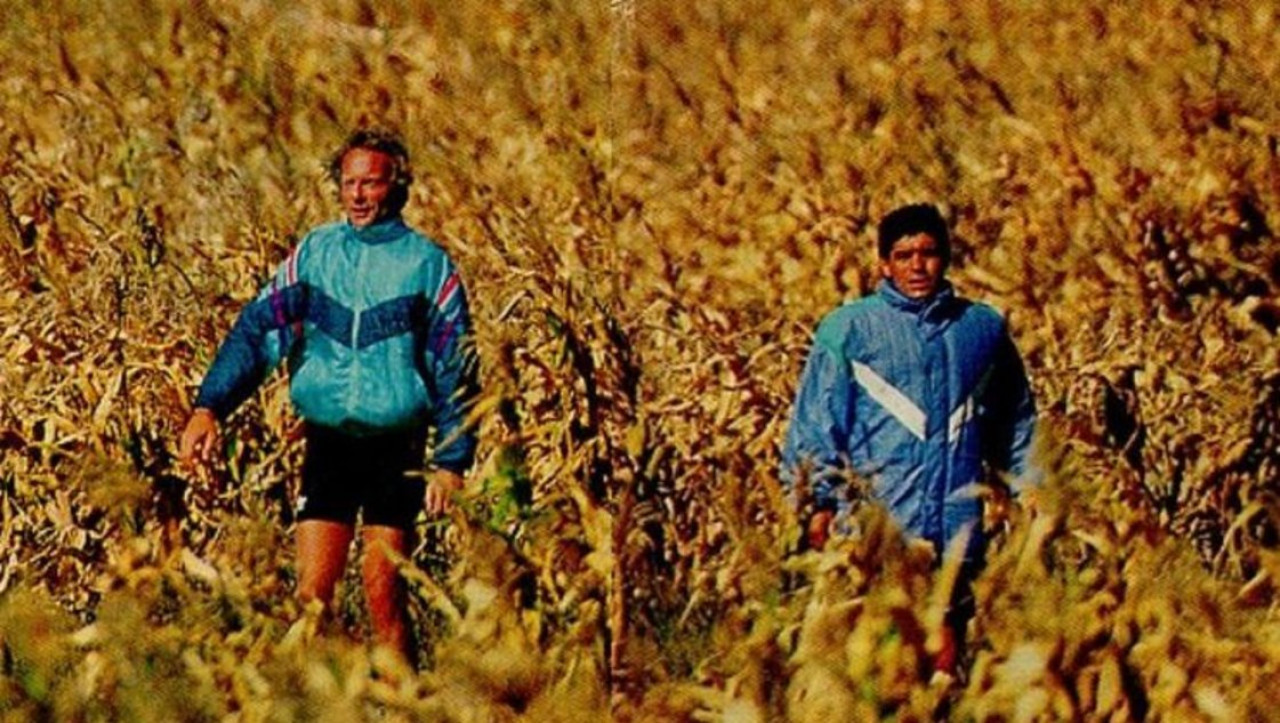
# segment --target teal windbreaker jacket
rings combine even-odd
[[[470,320],[465,292],[457,271],[443,249],[396,217],[358,229],[344,221],[321,226],[309,233],[283,262],[255,300],[244,308],[220,347],[194,402],[223,418],[241,404],[282,359],[287,359],[291,399],[300,415],[310,422],[360,436],[434,426],[433,464],[460,473],[473,463],[476,436],[463,419],[477,392],[477,370],[470,342]]]

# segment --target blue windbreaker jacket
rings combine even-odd
[[[806,474],[817,507],[837,510],[842,519],[850,506],[844,490],[847,469],[868,482],[872,498],[884,504],[906,532],[930,541],[939,551],[969,524],[974,527],[967,554],[971,559],[982,554],[981,502],[971,485],[981,479],[984,461],[995,469],[1020,475],[1026,472],[1036,413],[1024,367],[1000,315],[988,306],[956,297],[949,283],[929,300],[917,301],[904,296],[889,281],[881,281],[876,294],[840,306],[821,321],[802,376],[783,451],[783,477],[790,485]]]
[[[466,296],[456,269],[442,248],[395,217],[359,229],[344,221],[321,226],[306,235],[256,298],[243,309],[218,351],[194,402],[223,418],[245,400],[282,358],[288,360],[291,399],[300,415],[308,421],[359,436],[430,426],[436,427],[433,464],[461,473],[474,461],[475,434],[464,422],[466,407],[475,398],[477,371],[469,341],[470,322]]]

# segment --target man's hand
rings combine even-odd
[[[807,529],[807,538],[811,550],[822,550],[830,536],[830,530],[835,512],[831,510],[824,509],[816,512],[810,517]]]
[[[442,469],[436,469],[430,473],[425,492],[424,505],[428,515],[439,515],[449,511],[452,505],[452,496],[463,488],[464,484],[463,477],[458,473]]]
[[[187,423],[182,435],[179,448],[179,457],[181,462],[188,465],[197,461],[202,464],[210,462],[218,436],[218,422],[216,416],[211,410],[204,408],[197,408],[193,412]]]
[[[935,672],[940,672],[955,676],[957,672],[957,646],[956,635],[950,623],[944,622],[939,632],[939,650],[931,656],[931,663]]]

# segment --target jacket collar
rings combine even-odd
[[[404,222],[402,218],[397,215],[376,222],[367,226],[360,228],[355,227],[350,224],[349,220],[345,222],[346,228],[353,237],[364,243],[374,245],[393,241],[409,231],[409,227]]]
[[[907,313],[917,316],[923,320],[934,320],[942,317],[953,305],[957,298],[952,285],[949,281],[943,280],[937,292],[924,299],[913,299],[906,296],[887,279],[882,279],[877,288],[877,293],[893,307]]]

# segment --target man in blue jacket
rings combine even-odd
[[[476,439],[463,418],[477,391],[467,300],[456,268],[441,247],[406,225],[400,216],[412,181],[407,151],[397,136],[363,129],[350,136],[331,161],[328,174],[337,184],[346,220],[321,226],[306,235],[254,300],[244,308],[220,348],[202,384],[179,446],[182,460],[208,462],[217,437],[218,423],[244,401],[279,361],[287,360],[291,400],[304,422],[306,445],[296,524],[299,598],[331,606],[360,514],[364,549],[362,574],[375,640],[411,658],[404,589],[393,556],[408,556],[416,516],[424,507],[429,514],[445,513],[475,455]],[[426,446],[431,432],[431,469],[423,480]]]
[[[842,305],[820,321],[799,387],[783,451],[783,477],[791,484],[807,481],[813,508],[805,510],[807,540],[812,547],[823,547],[834,524],[848,515],[851,503],[850,475],[864,480],[871,498],[884,505],[907,534],[929,541],[940,554],[954,537],[967,531],[966,574],[961,594],[967,591],[967,577],[980,565],[984,543],[981,526],[982,506],[974,488],[988,469],[1017,476],[1026,472],[1036,410],[1024,368],[1001,316],[988,306],[957,297],[945,276],[950,259],[950,235],[941,215],[933,205],[917,204],[898,208],[884,217],[878,227],[878,247],[883,278],[873,295]],[[966,611],[957,609],[948,632],[962,634]]]

